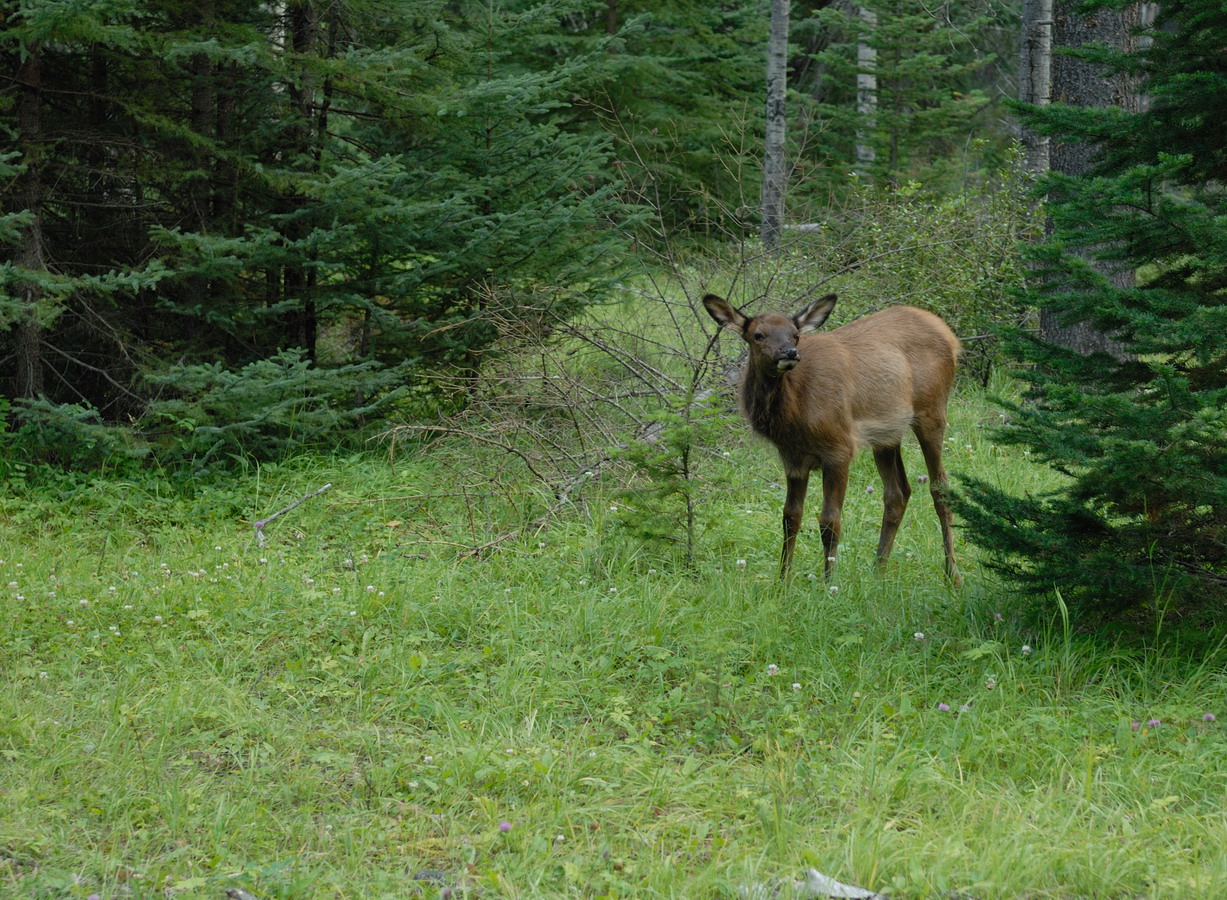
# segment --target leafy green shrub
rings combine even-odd
[[[793,241],[789,254],[800,258],[806,270],[816,268],[827,277],[822,288],[838,291],[841,299],[836,325],[866,312],[901,303],[919,306],[942,316],[964,341],[963,370],[984,383],[1000,356],[995,333],[1002,324],[1018,324],[1028,314],[1017,298],[1023,283],[1024,268],[1018,243],[1039,233],[1041,219],[1026,194],[1027,182],[1018,167],[1001,170],[996,177],[952,194],[936,193],[914,183],[882,188],[855,179],[846,205],[836,215],[826,211],[809,226],[814,229]]]

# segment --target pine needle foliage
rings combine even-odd
[[[1082,356],[1018,331],[1010,339],[1027,388],[998,437],[1027,448],[1067,477],[1062,487],[1044,496],[1018,496],[985,480],[967,479],[963,511],[973,540],[989,552],[995,567],[1028,593],[1050,595],[1057,589],[1075,612],[1092,619],[1173,610],[1210,616],[1221,613],[1227,598],[1227,355],[1227,217],[1227,148],[1220,139],[1227,95],[1227,13],[1218,2],[1189,0],[1162,5],[1148,45],[1128,56],[1096,48],[1087,54],[1095,62],[1134,74],[1150,101],[1141,112],[1063,106],[1023,111],[1029,120],[1058,140],[1077,140],[1097,146],[1097,164],[1088,177],[1050,176],[1045,180],[1053,233],[1035,252],[1037,272],[1028,300],[1055,311],[1065,323],[1088,322],[1121,341],[1125,354]],[[1134,279],[1111,279],[1101,263],[1134,273]]]

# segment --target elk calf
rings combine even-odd
[[[818,298],[792,317],[774,312],[750,317],[711,293],[702,302],[715,321],[744,338],[750,350],[740,389],[741,407],[753,430],[776,445],[786,473],[787,491],[783,515],[784,537],[781,558],[781,577],[787,576],[801,522],[809,475],[815,468],[822,472],[823,500],[819,521],[828,577],[831,573],[841,530],[841,516],[852,459],[861,448],[871,447],[883,485],[884,514],[877,552],[879,566],[887,561],[911,492],[903,466],[900,443],[908,427],[916,434],[928,469],[931,493],[943,536],[946,575],[957,585],[960,581],[953,550],[952,517],[947,501],[947,477],[942,464],[942,450],[947,421],[947,402],[953,383],[961,344],[946,324],[934,314],[909,306],[890,307],[823,334],[805,334],[824,324],[837,301],[834,294]]]

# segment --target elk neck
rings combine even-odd
[[[801,385],[798,368],[782,373],[766,372],[752,362],[747,365],[741,384],[741,402],[744,414],[755,432],[778,444],[787,431],[792,428],[795,417],[796,395]]]

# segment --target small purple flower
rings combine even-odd
[[[1136,731],[1140,730],[1140,722],[1135,720],[1131,722],[1131,730]]]
[[[929,482],[929,476],[926,474],[922,474],[918,476],[917,481],[922,484]]]
[[[939,703],[937,707],[939,711],[943,712],[947,712],[950,710],[950,706],[946,703],[942,702],[943,703]]]
[[[511,822],[507,820],[503,820],[499,822],[498,828],[500,832],[505,833],[509,832],[511,830],[512,826]]]
[[[1151,718],[1146,723],[1148,727],[1153,728],[1157,727],[1161,725],[1161,721],[1157,718]]]
[[[1212,713],[1208,712],[1203,715],[1203,721],[1208,723],[1212,723],[1216,721],[1216,716]]]
[[[995,622],[1000,622],[1004,619],[1000,612],[994,612],[993,616]]]
[[[101,900],[101,895],[95,892],[88,895],[87,900]]]
[[[868,494],[872,494],[874,493],[874,489],[873,485],[868,485],[866,488],[865,493]]]

